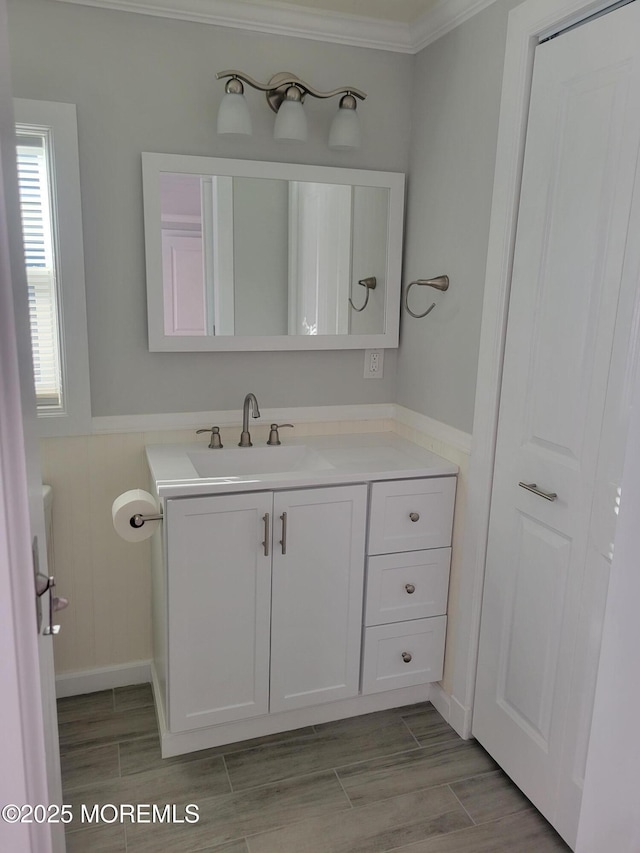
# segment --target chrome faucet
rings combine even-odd
[[[251,447],[252,444],[248,426],[249,410],[250,404],[252,408],[252,418],[260,418],[260,413],[256,396],[252,393],[250,393],[245,396],[243,407],[243,420],[242,431],[239,444],[240,447]]]

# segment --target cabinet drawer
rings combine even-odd
[[[362,693],[366,694],[437,681],[442,678],[446,624],[446,615],[407,622],[365,628]]]
[[[442,477],[413,480],[374,483],[372,487],[369,535],[369,554],[380,554],[448,547],[451,543],[451,536],[456,483],[456,477]]]
[[[422,551],[370,557],[368,561],[365,625],[370,626],[446,614],[451,548],[442,548]]]

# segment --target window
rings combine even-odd
[[[54,251],[54,236],[51,209],[49,162],[50,144],[48,132],[38,131],[19,133],[17,140],[18,174],[27,279],[29,291],[29,310],[32,338],[35,386],[38,408],[43,412],[61,412],[64,407],[59,335],[56,258]]]
[[[16,119],[18,175],[29,298],[35,385],[41,436],[89,433],[90,429],[90,408],[88,355],[76,116],[74,105],[16,99],[14,103]]]

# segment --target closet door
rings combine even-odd
[[[620,345],[627,319],[618,312],[628,239],[639,239],[629,229],[640,134],[640,3],[635,2],[540,45],[536,51],[509,311],[488,548],[473,733],[571,845],[575,838],[593,695],[588,673],[597,663],[599,631],[606,592],[608,563],[597,540],[604,513],[614,514],[615,500],[603,502],[596,486],[599,462],[610,438],[602,435],[607,415],[612,350]]]

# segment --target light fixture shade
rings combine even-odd
[[[283,100],[278,110],[274,127],[274,138],[279,141],[298,142],[305,142],[307,139],[307,120],[302,103],[294,100]]]
[[[361,139],[360,127],[358,117],[355,109],[341,106],[338,110],[331,125],[328,144],[331,149],[338,150],[349,150],[359,148]]]
[[[233,134],[252,135],[252,125],[251,118],[247,104],[243,94],[235,93],[226,93],[223,97],[219,109],[217,119],[217,134]]]

